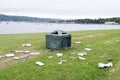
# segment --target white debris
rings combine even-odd
[[[83,42],[75,42],[75,44],[79,44]]]
[[[85,60],[85,58],[79,56],[78,58],[81,60]]]
[[[34,55],[39,55],[41,53],[39,52],[32,52],[29,54]]]
[[[74,56],[70,56],[71,59],[75,59],[75,57]]]
[[[64,56],[62,55],[64,54],[60,53],[55,54],[58,56],[56,57],[59,57]]]
[[[108,68],[113,66],[112,62],[110,62],[106,64],[102,63],[98,63],[98,67],[101,68],[103,68],[108,67]]]
[[[67,60],[60,60],[60,62],[67,62]]]
[[[19,53],[30,53],[30,51],[19,50],[15,50],[14,52]]]
[[[35,62],[35,63],[40,66],[42,66],[46,65],[42,62],[39,61]]]
[[[90,51],[93,49],[87,48],[85,48],[85,50]]]
[[[54,57],[52,56],[48,56],[49,59]]]
[[[88,54],[85,52],[80,52],[76,54],[79,56],[84,56]]]
[[[6,57],[4,56],[0,56],[0,59]]]
[[[30,56],[28,55],[23,55],[19,57],[23,59],[24,58],[28,58]]]
[[[15,55],[11,53],[9,54],[5,54],[6,57],[13,57]]]
[[[31,44],[25,43],[27,44],[22,44],[23,47],[31,47],[33,45]]]
[[[21,58],[19,57],[13,57],[14,60],[19,60]]]
[[[61,62],[58,62],[58,64],[62,64],[64,62],[59,61]]]

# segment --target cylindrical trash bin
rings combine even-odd
[[[54,31],[48,34],[46,34],[46,48],[54,50],[55,49],[56,50],[65,49],[71,47],[71,34],[68,33],[60,30],[55,30],[57,31]]]

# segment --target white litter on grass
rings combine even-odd
[[[71,59],[75,59],[75,57],[74,56],[70,56]]]
[[[15,55],[11,53],[9,54],[5,54],[6,57],[13,57]]]
[[[4,56],[0,56],[0,59],[6,57]]]
[[[58,64],[62,64],[64,62],[59,61],[61,62],[58,62]]]
[[[59,64],[66,63],[68,61],[66,60],[61,60],[57,63]]]
[[[83,42],[75,42],[75,44],[79,44]]]
[[[76,54],[79,56],[84,56],[88,54],[85,52],[80,52]]]
[[[13,57],[14,60],[19,60],[21,58],[19,57]]]
[[[57,55],[56,53],[57,57],[62,57],[64,55],[61,53],[57,53]]]
[[[49,59],[54,57],[52,56],[48,56]]]
[[[35,62],[35,63],[40,66],[42,66],[46,65],[42,62],[39,61]]]
[[[101,68],[109,67],[107,68],[109,68],[113,66],[112,62],[110,62],[106,64],[102,63],[98,63],[98,67]]]
[[[30,53],[32,51],[28,51],[20,50],[16,50],[13,52],[18,53]]]
[[[67,60],[60,60],[60,62],[67,62]]]
[[[23,55],[19,57],[23,59],[25,58],[28,58],[30,56],[28,55]]]
[[[31,47],[33,45],[31,44],[25,43],[27,44],[22,44],[23,47]]]
[[[81,60],[85,60],[85,58],[79,56],[78,58]]]
[[[90,51],[93,49],[87,48],[85,48],[85,50]]]
[[[34,55],[39,55],[41,53],[39,52],[32,52],[29,54]]]

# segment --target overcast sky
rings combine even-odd
[[[120,17],[120,0],[0,0],[0,14],[18,15],[25,16],[41,17],[44,18],[62,18],[66,19],[81,18],[98,18],[103,17],[101,18],[106,17]]]

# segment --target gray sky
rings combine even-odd
[[[120,0],[0,0],[0,14],[18,15],[25,16],[41,17],[46,18],[48,17],[49,18],[62,18],[66,19],[81,18],[92,18],[109,17],[120,17]]]

